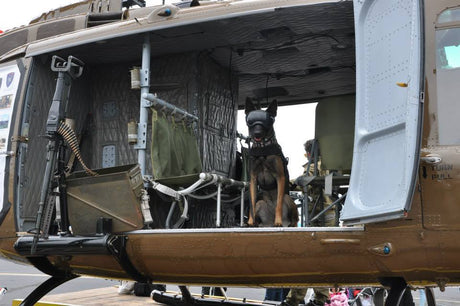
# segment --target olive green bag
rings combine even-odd
[[[173,179],[175,185],[182,184],[176,180],[182,178],[184,183],[188,183],[188,177],[194,177],[201,172],[201,161],[197,144],[197,140],[191,128],[184,122],[177,123],[172,119],[152,109],[152,131],[151,152],[153,176],[155,180]]]

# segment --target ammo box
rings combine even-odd
[[[108,168],[97,170],[98,176],[91,176],[83,171],[74,173],[67,178],[67,194],[68,202],[69,220],[72,230],[75,235],[93,235],[97,233],[96,229],[98,220],[101,218],[112,219],[112,232],[116,233],[140,229],[143,227],[143,219],[140,206],[140,198],[143,187],[143,182],[141,173],[138,165],[127,165],[118,167]]]

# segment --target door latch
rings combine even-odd
[[[442,160],[442,159],[439,155],[435,154],[430,154],[426,156],[424,156],[420,158],[421,162],[423,162],[431,165],[440,163]]]

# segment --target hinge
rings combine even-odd
[[[425,99],[425,95],[424,91],[421,91],[419,97],[420,103],[423,104]]]
[[[18,142],[27,143],[29,139],[25,136],[20,135],[18,136],[13,136],[11,139],[12,142]]]

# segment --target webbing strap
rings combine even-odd
[[[154,181],[152,181],[152,188],[162,193],[172,197],[178,199],[180,198],[180,194],[178,192],[171,188],[167,186]]]

